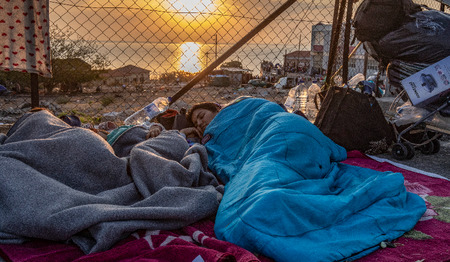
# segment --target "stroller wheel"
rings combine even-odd
[[[391,152],[393,157],[398,160],[403,160],[407,159],[408,155],[408,148],[404,145],[400,143],[395,143],[392,148],[392,152]]]
[[[411,144],[407,143],[405,145],[407,149],[407,158],[408,160],[413,158],[415,155],[415,150],[413,146]]]
[[[436,153],[434,152],[435,148],[434,141],[431,141],[426,144],[421,146],[420,149],[421,152],[426,155],[430,155]]]
[[[432,140],[432,142],[434,146],[433,154],[434,153],[438,153],[440,150],[440,141],[436,139],[434,140]]]

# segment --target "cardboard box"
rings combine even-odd
[[[406,78],[401,81],[402,85],[409,97],[413,106],[424,106],[434,101],[442,95],[450,92],[450,56]]]

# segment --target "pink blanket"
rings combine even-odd
[[[0,249],[4,253],[0,256],[6,260],[35,262],[54,261],[133,261],[147,259],[146,261],[229,261],[261,261],[258,257],[244,249],[233,244],[215,239],[213,229],[213,221],[205,220],[193,224],[176,231],[138,231],[134,233],[127,238],[118,243],[111,250],[85,255],[76,245],[62,244],[42,240],[38,240],[19,245],[0,245]]]
[[[415,193],[425,199],[427,206],[427,210],[414,229],[392,243],[396,247],[380,249],[359,260],[363,262],[386,261],[392,262],[415,261],[440,262],[450,261],[450,181],[444,179],[436,178],[399,168],[388,163],[375,161],[364,155],[356,151],[348,152],[348,158],[345,163],[378,170],[399,172],[403,174],[405,179],[405,184],[407,191]]]
[[[57,243],[48,241],[38,240],[19,245],[0,245],[0,256],[7,261],[27,261],[31,262],[50,261],[135,261],[141,259],[147,259],[147,261],[245,261],[273,261],[267,258],[253,254],[233,244],[216,239],[213,231],[214,223],[209,220],[204,220],[175,231],[138,231],[118,243],[111,249],[107,251],[86,255],[75,245]],[[378,162],[356,151],[348,152],[348,158],[345,163],[382,171],[392,171],[404,173],[406,189],[423,197],[427,203],[428,210],[412,231],[392,243],[388,243],[388,247],[379,250],[359,260],[363,262],[384,261],[450,261],[450,181],[428,176],[399,168],[388,163]]]

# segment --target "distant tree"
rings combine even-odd
[[[30,85],[30,74],[17,71],[9,71],[11,72],[0,71],[0,84],[3,85],[8,89],[17,93],[21,93],[25,91],[25,89],[28,89]]]
[[[58,73],[54,73],[53,81],[59,84],[62,92],[76,92],[81,91],[81,84],[95,79],[99,76],[91,69],[91,65],[82,60],[78,58],[67,58],[65,59],[53,59],[53,70]]]
[[[51,93],[56,86],[61,86],[61,91],[76,92],[81,91],[80,87],[82,83],[88,82],[93,80],[99,78],[100,72],[105,69],[111,64],[106,55],[99,53],[99,48],[94,42],[83,39],[75,39],[75,33],[69,30],[64,31],[56,26],[50,29],[50,35],[52,62],[52,68],[53,78],[41,78],[47,92]]]
[[[243,66],[242,68],[242,63],[238,61],[229,61],[231,62],[226,62],[221,65],[221,68],[241,68],[242,70]]]

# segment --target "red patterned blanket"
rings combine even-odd
[[[38,240],[19,245],[0,245],[0,257],[7,261],[26,261],[30,262],[53,261],[135,261],[141,259],[147,259],[147,261],[192,261],[196,262],[207,261],[273,261],[267,258],[253,254],[233,244],[216,239],[213,231],[214,223],[209,220],[204,220],[178,230],[170,231],[138,231],[118,243],[111,249],[107,251],[86,255],[75,245],[57,243],[48,241]],[[442,178],[430,176],[400,168],[385,162],[378,162],[359,152],[354,151],[348,153],[348,159],[343,163],[365,167],[381,171],[390,171],[401,172],[405,178],[405,185],[408,191],[418,194],[426,200],[428,209],[414,229],[392,243],[387,243],[386,248],[382,248],[359,260],[363,262],[386,261],[422,261],[433,262],[450,261],[450,181]]]

